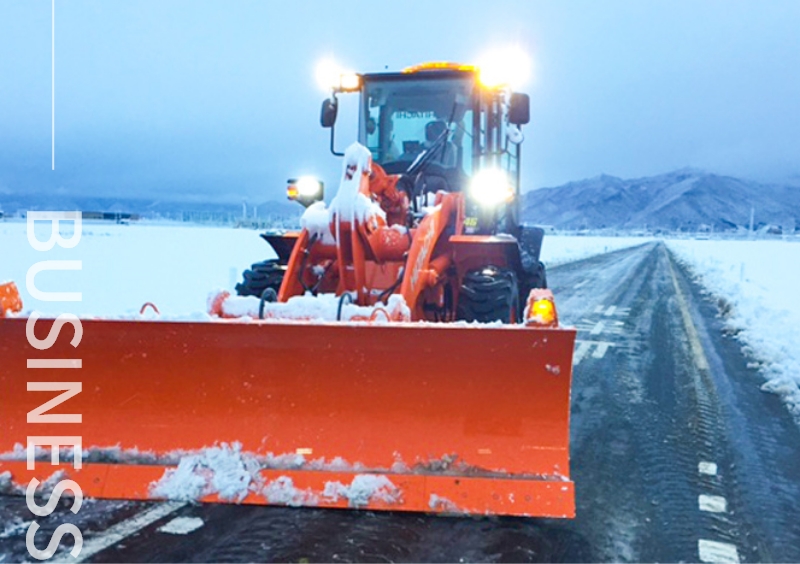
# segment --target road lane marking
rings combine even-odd
[[[612,316],[616,310],[618,306],[612,305],[605,311],[604,315],[607,316]]]
[[[739,564],[740,561],[737,549],[734,545],[715,541],[700,539],[698,542],[698,550],[699,560],[708,563],[728,563]]]
[[[591,347],[592,343],[588,341],[576,341],[577,347],[574,353],[573,358],[573,366],[579,364]]]
[[[595,308],[594,313],[601,313],[605,310],[605,306],[601,305],[599,305]]]
[[[716,513],[727,513],[727,502],[725,498],[720,496],[702,494],[698,496],[698,504],[701,511]]]
[[[609,348],[613,344],[606,342],[601,342],[597,344],[597,345],[592,355],[593,358],[599,359],[604,357]]]
[[[700,474],[708,475],[712,476],[716,476],[718,471],[717,464],[712,462],[701,461],[698,465],[698,470]]]
[[[605,326],[605,324],[602,320],[596,323],[596,325],[591,329],[590,334],[592,335],[596,335],[601,334]]]
[[[591,357],[598,359],[603,358],[609,349],[616,344],[605,341],[581,340],[576,340],[576,348],[573,355],[573,366],[578,365],[586,356],[589,351],[594,347]]]
[[[67,551],[53,559],[52,562],[65,563],[83,562],[91,558],[98,553],[118,543],[155,522],[171,514],[187,505],[187,502],[178,501],[160,503],[148,509],[114,525],[108,529],[85,541],[78,557],[74,559]]]
[[[580,288],[586,284],[588,282],[585,280],[582,281],[574,285],[573,288],[576,289]]]
[[[668,264],[684,326],[692,355],[698,369],[702,371],[709,371],[710,367],[701,343],[698,332],[692,320],[687,301],[679,285],[672,262],[671,258],[667,255]]]

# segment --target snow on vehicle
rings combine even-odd
[[[82,389],[63,406],[81,414],[82,449],[63,449],[62,459],[83,458],[82,469],[65,471],[93,497],[156,498],[412,511],[574,517],[574,489],[569,473],[569,404],[575,330],[560,327],[539,256],[543,230],[521,228],[519,221],[521,127],[529,121],[529,98],[501,84],[485,84],[481,68],[433,62],[395,73],[334,75],[333,96],[322,104],[321,124],[331,129],[331,151],[343,157],[341,182],[329,206],[322,201],[323,184],[307,177],[289,182],[289,196],[306,206],[299,233],[267,236],[279,259],[253,265],[233,296],[224,291],[211,297],[208,308],[217,321],[83,320],[80,345]],[[4,431],[0,469],[19,485],[36,475],[47,479],[46,463],[28,471],[21,443],[27,434],[59,434],[48,423],[26,424],[26,415],[42,403],[43,396],[25,392],[26,360],[42,354],[26,338],[26,319],[11,313],[0,321],[0,383],[5,391],[0,418]],[[361,93],[359,139],[340,155],[334,150],[338,94]],[[46,354],[70,358],[76,355],[63,335]],[[37,320],[32,332],[42,341],[53,320]],[[65,380],[64,371],[42,370],[43,378]],[[50,457],[48,449],[39,449],[38,458]]]

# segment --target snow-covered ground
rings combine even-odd
[[[760,369],[766,380],[762,389],[780,394],[800,422],[800,300],[797,295],[800,284],[800,243],[784,241],[762,241],[672,240],[667,242],[668,247],[697,274],[701,283],[716,296],[724,297],[731,306],[727,323],[739,332],[738,336],[750,353],[762,363]]]
[[[13,280],[19,288],[25,310],[35,309],[45,314],[73,313],[79,315],[114,316],[137,314],[145,302],[152,302],[166,315],[186,315],[205,312],[208,294],[222,287],[231,291],[245,269],[255,262],[274,257],[271,247],[252,230],[242,229],[150,224],[145,223],[126,225],[83,222],[81,240],[74,249],[63,249],[57,245],[50,251],[36,251],[28,242],[25,223],[20,221],[0,222],[0,282]],[[26,273],[31,266],[41,260],[81,260],[81,271],[44,271],[36,276],[36,287],[42,291],[82,292],[82,301],[72,303],[35,301],[26,290]],[[50,232],[48,223],[37,222],[37,238],[46,242]],[[64,229],[66,238],[72,229]]]

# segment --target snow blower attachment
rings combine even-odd
[[[343,153],[342,179],[331,203],[305,200],[300,233],[267,236],[279,259],[255,265],[234,297],[225,292],[212,296],[208,304],[215,321],[197,322],[82,320],[80,330],[64,332],[47,351],[40,346],[59,321],[10,316],[0,321],[0,427],[0,481],[11,491],[22,491],[34,476],[43,482],[58,469],[81,486],[84,495],[109,498],[165,499],[432,512],[574,517],[574,490],[569,474],[569,402],[575,330],[560,328],[552,293],[545,288],[538,248],[519,248],[526,236],[517,222],[519,140],[528,98],[479,85],[475,68],[439,64],[402,73],[358,76],[357,84],[364,98],[360,141]],[[323,107],[323,124],[334,125],[336,96]],[[52,418],[58,414],[77,415],[71,426]],[[62,462],[58,468],[49,465],[55,450]],[[26,441],[35,460],[26,463]],[[492,169],[489,181],[479,172]]]

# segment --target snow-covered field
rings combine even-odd
[[[14,280],[19,288],[27,311],[35,309],[47,315],[64,313],[108,317],[137,315],[144,302],[153,302],[164,316],[205,316],[208,295],[219,289],[231,290],[251,263],[275,256],[273,252],[254,230],[140,223],[129,225],[84,222],[80,243],[72,250],[56,246],[52,251],[36,251],[28,242],[25,223],[21,221],[0,221],[0,282]],[[732,306],[730,324],[741,331],[739,337],[763,363],[762,371],[767,381],[764,389],[781,393],[795,414],[800,418],[800,305],[796,289],[800,284],[800,243],[765,241],[672,240],[667,243],[680,259],[690,264],[708,290],[727,299]],[[542,260],[551,266],[647,242],[648,238],[546,235],[542,250]],[[36,276],[36,286],[43,291],[82,292],[81,302],[48,302],[32,299],[26,288],[26,274],[31,266],[42,260],[81,260],[81,271],[44,271]],[[44,242],[50,234],[48,223],[37,223],[37,238]]]
[[[242,273],[250,264],[275,256],[270,246],[259,237],[257,231],[242,229],[146,224],[121,225],[83,222],[81,240],[74,249],[63,249],[57,245],[50,251],[35,251],[28,242],[25,222],[0,222],[0,281],[14,280],[20,290],[25,310],[36,309],[45,314],[73,313],[79,315],[114,316],[137,314],[144,303],[150,301],[164,314],[182,316],[205,312],[208,293],[221,288],[232,290]],[[41,260],[81,260],[81,271],[44,271],[36,276],[36,287],[43,291],[82,292],[81,302],[46,302],[33,299],[26,289],[26,273],[31,266]],[[37,222],[37,238],[46,242],[50,232],[48,223]],[[64,229],[65,238],[71,234],[71,229]]]
[[[783,241],[717,241],[671,240],[666,243],[679,259],[687,263],[698,276],[701,283],[716,296],[724,297],[731,306],[727,323],[732,328],[740,331],[738,337],[752,355],[762,363],[760,369],[766,380],[762,389],[780,394],[796,417],[800,420],[800,300],[797,295],[800,284],[800,243]]]

